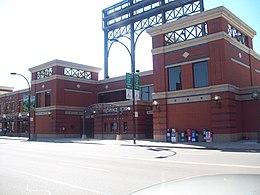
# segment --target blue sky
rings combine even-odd
[[[4,86],[15,87],[16,90],[26,88],[27,85],[25,81],[17,76],[11,76],[9,72],[17,72],[23,74],[30,80],[29,68],[55,59],[64,60],[99,67],[103,69],[103,50],[102,9],[119,2],[118,0],[98,0],[94,1],[82,0],[0,0],[0,65],[1,69],[0,74],[0,86]],[[260,8],[260,0],[204,0],[205,11],[206,10],[223,5],[257,32],[257,36],[253,39],[254,49],[260,55],[260,16],[259,12]],[[109,55],[109,77],[123,75],[127,72],[130,72],[130,60],[129,55],[125,49],[119,44],[114,44]],[[151,38],[144,32],[138,41],[136,49],[136,69],[143,71],[152,69],[151,42]],[[103,72],[100,72],[100,78],[103,78]]]

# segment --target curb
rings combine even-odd
[[[258,148],[243,148],[225,147],[214,147],[210,146],[210,147],[205,146],[205,147],[200,146],[196,147],[183,146],[174,146],[156,145],[152,145],[136,144],[137,145],[129,144],[121,144],[121,146],[126,146],[143,147],[155,147],[168,148],[185,149],[202,150],[220,150],[226,152],[247,152],[256,153],[260,153],[260,149]]]
[[[253,147],[244,147],[248,145],[244,143],[236,143],[239,145],[236,147],[232,146],[228,147],[227,148],[226,143],[219,143],[219,146],[208,146],[210,145],[203,146],[204,142],[199,145],[194,145],[188,144],[184,142],[183,145],[178,145],[172,144],[172,145],[160,142],[156,143],[152,143],[149,141],[145,141],[148,143],[132,144],[119,142],[116,140],[109,140],[115,142],[101,142],[104,140],[99,140],[91,139],[87,140],[75,139],[45,139],[29,140],[26,138],[22,137],[18,137],[0,136],[0,140],[5,140],[3,139],[10,140],[16,140],[32,142],[39,142],[60,143],[74,143],[81,144],[102,145],[110,145],[110,144],[122,146],[144,147],[153,147],[182,149],[203,150],[219,150],[225,152],[243,152],[260,153],[260,143],[258,148],[255,148],[255,147],[251,145]],[[179,144],[181,143],[176,143]],[[220,145],[223,144],[222,146]]]

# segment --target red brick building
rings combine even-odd
[[[28,98],[28,89],[13,92],[13,88],[2,87],[4,88],[4,93],[0,94],[0,134],[4,133],[4,129],[8,129],[8,134],[6,135],[17,136],[26,136],[28,133],[28,110],[24,109],[24,100],[27,95]]]
[[[31,130],[31,134],[37,134],[37,137],[79,137],[84,133],[83,128],[83,111],[87,108],[96,105],[95,109],[92,109],[93,113],[87,113],[85,116],[85,124],[86,136],[92,138],[114,138],[119,134],[125,138],[131,138],[133,134],[131,129],[132,125],[132,114],[126,108],[131,107],[132,102],[126,100],[125,89],[125,76],[98,81],[98,73],[100,69],[95,67],[58,60],[56,60],[31,68],[32,78],[32,93],[35,97],[36,104],[33,128]],[[146,121],[150,123],[150,130],[152,133],[152,117],[145,117],[146,110],[150,109],[151,101],[138,101],[135,106],[139,111],[139,119],[137,125],[139,129],[139,137],[145,138],[147,133],[145,127],[147,126]],[[141,73],[141,85],[151,85],[152,81],[152,71]],[[106,109],[103,104],[107,105],[116,102],[116,106],[120,106],[122,111],[119,115],[111,110],[106,113],[102,111]],[[117,129],[120,121],[120,133]],[[101,110],[97,109],[101,107]]]
[[[153,58],[153,71],[140,72],[140,100],[135,101],[135,109],[138,113],[136,119],[137,139],[150,138],[156,140],[165,141],[167,128],[174,128],[178,131],[185,130],[189,128],[199,130],[208,129],[214,132],[214,141],[235,141],[246,137],[255,138],[259,129],[259,102],[258,94],[260,90],[260,56],[254,52],[252,40],[256,32],[229,11],[223,7],[220,7],[180,19],[176,21],[151,28],[147,32],[152,36],[153,46],[152,52]],[[113,139],[117,138],[133,139],[133,102],[126,99],[126,85],[125,76],[98,80],[99,68],[60,60],[55,60],[32,68],[31,94],[35,99],[35,108],[31,113],[30,130],[32,137],[44,138],[57,137],[83,137],[105,139]],[[27,112],[23,110],[24,95],[28,94],[28,90],[23,90],[0,95],[0,124],[4,127],[8,127],[14,135],[27,133],[28,116],[26,117]],[[252,97],[254,91],[257,96]]]
[[[245,136],[256,136],[256,130],[256,116],[257,110],[256,105],[256,101],[253,101],[251,95],[253,91],[259,90],[260,80],[260,56],[253,51],[253,47],[252,40],[256,32],[225,8],[223,6],[194,15],[186,17],[170,23],[149,29],[148,32],[153,38],[153,48],[154,92],[153,99],[159,103],[160,107],[160,112],[155,112],[153,116],[154,140],[165,140],[165,128],[173,128],[180,130],[189,128],[194,129],[209,129],[213,131],[215,140],[220,141],[229,141],[238,140]]]

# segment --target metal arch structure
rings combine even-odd
[[[123,1],[102,10],[103,18],[104,44],[104,78],[108,78],[108,54],[113,42],[108,41],[118,39],[121,37],[125,37],[129,38],[131,46],[130,50],[133,58],[131,64],[131,72],[134,73],[135,71],[135,47],[138,39],[142,32],[151,27],[179,19],[180,18],[200,12],[204,11],[204,7],[203,0],[123,0]]]

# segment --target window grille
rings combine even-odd
[[[75,78],[90,79],[91,79],[91,72],[77,69],[71,68],[64,68],[64,75],[67,76],[73,77]]]
[[[48,68],[37,72],[37,79],[41,79],[49,77],[52,75],[52,68]]]
[[[193,39],[198,38],[203,36],[208,35],[207,24],[205,23],[201,23],[203,24],[199,24],[188,27],[171,32],[167,33],[164,35],[165,39],[165,45],[169,45]]]
[[[233,27],[229,24],[228,23],[227,31],[229,36],[236,39],[236,40],[244,45],[245,45],[245,35],[235,28]]]

